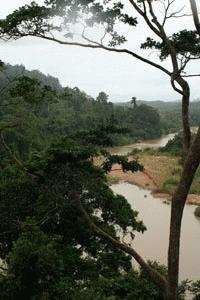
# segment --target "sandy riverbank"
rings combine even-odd
[[[125,173],[121,170],[119,165],[114,165],[109,175],[119,180],[119,181],[123,181],[131,183],[139,186],[143,188],[151,190],[153,194],[156,198],[161,198],[171,200],[172,196],[168,193],[162,191],[163,182],[172,175],[174,166],[176,165],[176,158],[171,158],[163,156],[153,156],[149,157],[144,157],[140,159],[141,163],[145,166],[145,172],[135,172],[137,173],[127,172]],[[188,196],[187,203],[196,205],[200,205],[200,194],[189,194]]]

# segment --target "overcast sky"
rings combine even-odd
[[[171,87],[169,82],[169,78],[160,71],[153,68],[125,54],[117,54],[105,52],[104,50],[85,49],[78,47],[71,47],[63,46],[35,38],[24,38],[17,41],[4,42],[0,42],[0,59],[11,64],[22,64],[29,70],[37,69],[46,74],[50,74],[58,78],[63,86],[78,87],[95,98],[100,91],[104,91],[109,95],[109,99],[114,102],[125,101],[129,101],[133,95],[139,99],[148,100],[162,100],[169,101],[179,99],[179,95],[174,92]],[[138,40],[144,41],[147,34],[144,24],[141,24],[131,31],[127,30],[128,42],[126,46],[131,49],[136,49],[139,54],[158,61],[156,53],[145,52],[140,50]],[[0,18],[4,17],[20,6],[32,2],[28,0],[0,0]],[[178,28],[194,28],[190,18],[175,19],[168,25],[167,30],[171,33]],[[190,80],[191,86],[191,95],[193,99],[200,97],[200,78],[197,77]],[[191,73],[200,73],[200,63],[195,62],[190,68]],[[189,0],[176,0],[177,7],[181,7],[185,1],[186,5]],[[170,64],[165,64],[170,70]],[[38,4],[43,2],[38,0]]]

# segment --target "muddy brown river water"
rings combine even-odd
[[[170,139],[174,139],[173,138],[175,135],[175,133],[173,133],[164,136],[158,139],[155,139],[142,141],[138,143],[130,144],[121,146],[111,147],[113,148],[108,148],[108,151],[113,154],[124,155],[125,155],[131,152],[131,150],[135,149],[136,148],[141,149],[150,148],[154,148],[154,149],[165,146]]]
[[[164,203],[163,199],[154,198],[150,191],[125,182],[121,182],[112,186],[113,191],[126,197],[126,198],[131,205],[133,209],[139,211],[139,217],[147,227],[147,231],[143,234],[137,234],[133,242],[133,245],[138,252],[146,259],[155,260],[165,264],[167,263],[167,256],[169,232],[170,214],[170,203],[168,204]],[[196,280],[200,280],[200,218],[196,218],[194,215],[195,205],[186,205],[185,207],[182,226],[181,238],[180,261],[180,280],[189,279]],[[170,134],[158,139],[145,141],[140,143],[127,145],[110,149],[113,154],[127,154],[134,148],[140,148],[140,149],[148,147],[156,148],[165,145],[169,139],[173,138],[175,134]]]
[[[165,264],[167,263],[167,253],[169,232],[170,212],[170,203],[168,204],[164,203],[163,199],[154,198],[149,190],[144,189],[128,183],[123,182],[112,186],[113,191],[126,197],[126,198],[131,205],[133,209],[139,211],[139,218],[143,221],[147,228],[147,231],[143,234],[137,234],[133,242],[133,246],[144,258],[158,261]],[[184,212],[182,227],[181,239],[180,262],[180,280],[183,280],[187,278],[195,280],[200,279],[200,219],[194,216],[195,205],[186,205]]]

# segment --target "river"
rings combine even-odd
[[[137,234],[133,242],[133,246],[145,259],[155,260],[165,264],[167,263],[167,253],[169,233],[170,213],[170,203],[166,204],[162,199],[154,198],[150,191],[125,182],[121,182],[112,186],[113,191],[126,197],[132,208],[138,211],[140,219],[142,220],[147,227],[147,231],[143,234]],[[200,279],[200,265],[199,261],[200,249],[200,219],[194,216],[194,212],[195,206],[191,205],[186,205],[185,207],[182,226],[180,255],[180,280],[183,280],[187,278],[194,280]],[[141,148],[150,147],[157,147],[164,146],[169,139],[173,138],[174,134],[170,134],[161,138],[161,139],[147,141],[139,143]],[[112,153],[122,154],[126,154],[139,144],[128,145],[119,147],[115,147],[112,149]]]
[[[142,141],[137,143],[120,146],[116,146],[111,148],[108,148],[108,151],[113,154],[124,155],[125,155],[131,152],[131,150],[135,149],[136,148],[140,149],[149,148],[154,148],[154,149],[165,146],[170,139],[174,139],[173,138],[175,135],[175,133],[170,133],[172,134],[165,135],[158,139],[154,139]]]

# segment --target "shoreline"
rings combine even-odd
[[[164,200],[171,201],[172,199],[172,195],[168,193],[164,192],[162,192],[160,187],[158,185],[153,178],[153,176],[149,174],[150,173],[146,171],[144,172],[140,172],[140,171],[133,173],[129,171],[125,173],[116,165],[114,165],[112,169],[108,174],[110,176],[116,178],[118,182],[128,182],[128,183],[136,185],[140,187],[151,191],[152,195],[156,198],[161,198]],[[200,205],[200,195],[190,193],[188,196],[186,204],[196,205]]]

